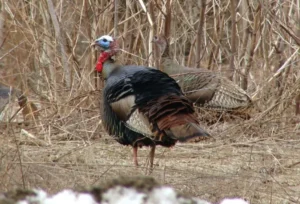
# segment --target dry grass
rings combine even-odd
[[[238,119],[225,122],[218,122],[209,126],[202,122],[204,127],[213,135],[214,139],[196,145],[178,144],[173,149],[158,148],[155,161],[156,165],[152,176],[162,183],[171,185],[183,193],[214,201],[224,197],[236,196],[245,198],[253,203],[299,203],[300,187],[299,137],[300,133],[299,118],[295,114],[295,98],[300,95],[299,71],[298,66],[299,56],[298,27],[294,26],[300,17],[299,6],[293,1],[253,1],[248,5],[243,1],[237,4],[237,35],[231,35],[232,27],[230,1],[207,0],[206,9],[199,9],[197,1],[184,1],[177,0],[171,1],[172,13],[170,37],[172,54],[179,63],[195,66],[200,54],[201,64],[223,75],[231,77],[254,97],[261,112],[254,115],[252,119],[244,121]],[[147,175],[148,148],[140,149],[141,168],[137,169],[133,166],[131,148],[119,145],[103,131],[101,125],[99,107],[101,100],[99,88],[95,83],[93,71],[96,55],[92,53],[89,45],[96,37],[113,31],[113,1],[77,1],[72,4],[68,1],[22,1],[1,2],[0,29],[0,80],[19,88],[39,105],[41,118],[28,126],[19,125],[14,123],[0,123],[0,192],[19,187],[39,187],[51,192],[73,187],[95,185],[120,175]],[[119,1],[118,16],[118,36],[125,51],[117,57],[120,63],[152,65],[150,37],[163,31],[165,23],[165,1],[127,1]],[[200,12],[205,12],[203,33],[198,27]],[[144,2],[148,16],[139,3]],[[209,114],[200,116],[200,118],[207,118]],[[230,47],[235,40],[235,48]],[[58,24],[53,22],[56,16]]]
[[[212,201],[216,201],[224,197],[236,196],[245,198],[253,203],[299,203],[300,183],[299,175],[300,171],[298,154],[300,154],[299,137],[300,129],[294,125],[282,124],[282,118],[262,120],[260,124],[254,119],[248,121],[236,121],[229,124],[225,123],[219,123],[212,127],[210,131],[215,137],[215,141],[207,141],[200,144],[177,144],[174,148],[168,149],[161,147],[157,149],[155,161],[155,169],[151,176],[157,179],[160,183],[170,185],[185,194],[196,196]],[[78,125],[76,129],[67,128],[72,125],[64,125],[64,129],[52,134],[50,141],[46,140],[48,131],[36,133],[34,129],[24,128],[36,137],[31,138],[21,133],[19,128],[14,128],[13,132],[8,128],[6,133],[1,135],[1,166],[0,173],[1,191],[6,191],[18,187],[43,188],[52,193],[64,188],[70,188],[100,184],[106,181],[121,175],[126,176],[147,175],[148,148],[142,148],[139,152],[141,166],[138,170],[133,165],[131,148],[120,145],[102,131],[97,131],[97,135],[87,129],[79,134],[80,126],[85,127],[86,119],[77,121]],[[95,120],[88,123],[96,125],[99,120]],[[83,118],[80,112],[76,118]],[[93,117],[97,117],[96,112]]]

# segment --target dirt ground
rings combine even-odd
[[[195,196],[214,202],[226,197],[241,197],[253,203],[300,203],[300,164],[299,157],[300,153],[299,126],[291,122],[293,118],[285,118],[273,115],[269,117],[261,117],[257,116],[249,120],[237,120],[223,123],[219,122],[208,127],[203,122],[203,126],[213,135],[213,139],[196,144],[178,144],[172,148],[164,148],[159,146],[156,153],[154,170],[151,175],[160,183],[172,186],[183,194]],[[51,193],[66,188],[76,188],[97,185],[119,176],[137,176],[148,175],[148,160],[149,148],[143,148],[139,150],[140,169],[133,166],[131,147],[123,146],[116,142],[102,130],[98,110],[92,111],[80,111],[74,111],[64,118],[45,118],[33,125],[25,126],[14,123],[8,124],[2,123],[0,134],[0,191],[3,192],[17,188],[41,188]]]
[[[300,28],[298,23],[300,18],[299,4],[294,1],[157,1],[109,1],[105,0],[73,1],[27,1],[0,1],[0,82],[21,90],[39,109],[40,117],[27,126],[14,121],[10,123],[0,122],[0,192],[6,192],[18,188],[41,188],[51,193],[67,188],[76,188],[97,185],[120,176],[139,176],[148,175],[148,148],[139,149],[140,168],[134,168],[131,147],[120,145],[101,128],[99,102],[101,86],[96,81],[94,70],[98,55],[90,45],[101,35],[108,34],[118,38],[122,52],[116,58],[119,64],[154,65],[160,69],[155,62],[155,49],[150,42],[154,35],[161,33],[169,37],[171,57],[180,64],[192,67],[208,68],[221,76],[232,78],[235,83],[247,91],[261,111],[248,120],[237,119],[221,121],[211,124],[201,120],[204,129],[212,135],[212,139],[195,144],[178,144],[172,148],[156,147],[155,166],[152,175],[159,183],[172,186],[182,193],[215,202],[225,197],[241,197],[255,204],[275,204],[300,203],[300,119],[295,116],[295,105],[300,103],[300,79],[299,64]],[[207,120],[212,113],[208,112],[198,117]]]

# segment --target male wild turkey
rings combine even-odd
[[[155,145],[161,145],[167,147],[173,146],[177,141],[184,142],[197,142],[210,135],[200,128],[191,103],[183,94],[174,79],[170,78],[167,74],[155,69],[142,66],[137,66],[131,65],[125,66],[117,65],[111,57],[117,53],[118,47],[116,40],[109,36],[105,35],[97,39],[93,44],[101,53],[96,66],[96,70],[101,73],[106,82],[103,92],[102,121],[107,132],[123,145],[129,145],[133,146],[133,150],[134,162],[136,166],[138,165],[137,156],[137,148],[143,146],[151,146],[150,157],[150,166],[152,169],[155,150]]]
[[[209,70],[202,68],[191,68],[182,66],[172,60],[169,54],[169,46],[168,42],[166,38],[161,36],[154,36],[153,41],[157,46],[161,56],[160,66],[160,70],[168,74],[175,79],[180,86],[184,94],[197,106],[218,111],[244,112],[245,111],[252,106],[252,101],[245,91],[231,81]]]

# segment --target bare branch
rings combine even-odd
[[[66,85],[69,89],[71,86],[71,75],[69,66],[68,59],[65,47],[66,45],[66,40],[62,35],[60,26],[55,13],[54,6],[52,0],[47,0],[48,7],[49,11],[51,17],[55,32],[56,38],[59,44],[61,52],[62,64],[63,64],[64,76],[66,84]]]

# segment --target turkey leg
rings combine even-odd
[[[155,153],[155,150],[156,146],[155,145],[151,147],[150,154],[149,153],[150,157],[150,169],[153,169],[153,165]]]
[[[133,157],[135,166],[138,167],[138,161],[137,157],[138,147],[133,147]]]

